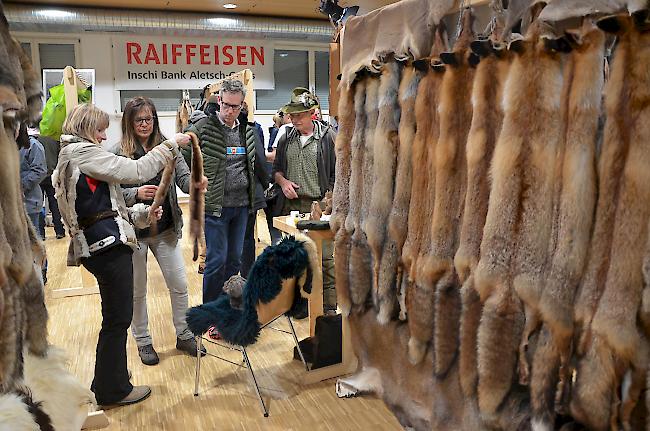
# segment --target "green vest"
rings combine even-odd
[[[205,197],[205,214],[221,217],[225,185],[226,163],[226,144],[224,135],[225,127],[215,116],[209,116],[198,121],[186,130],[192,132],[198,136],[202,150],[204,174],[208,179],[208,187]],[[247,162],[249,205],[251,208],[254,202],[255,184],[254,170],[255,152],[255,131],[245,123],[239,126],[240,138],[240,145],[246,146]],[[191,149],[183,149],[186,159],[191,156]]]

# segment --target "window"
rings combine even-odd
[[[40,69],[62,69],[68,66],[76,67],[75,54],[75,44],[45,44],[39,44]]]
[[[256,102],[256,109],[261,110],[270,110],[275,111],[289,102],[290,98],[291,90],[296,87],[302,87],[309,88],[309,70],[308,51],[282,50],[274,50],[274,64],[275,90],[256,90],[257,101]]]
[[[329,52],[319,51],[315,51],[315,91],[318,98],[319,98],[321,111],[325,111],[329,110]]]

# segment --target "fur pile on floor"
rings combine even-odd
[[[649,407],[650,297],[650,27],[647,1],[599,1],[599,7],[585,7],[586,2],[573,0],[560,2],[509,1],[510,10],[497,9],[489,32],[477,38],[472,31],[471,10],[465,10],[458,39],[448,48],[442,22],[436,27],[430,57],[403,61],[387,54],[373,63],[374,75],[364,68],[344,91],[339,112],[356,116],[341,123],[349,163],[336,180],[350,186],[335,189],[334,201],[349,202],[345,221],[334,224],[339,305],[349,317],[363,376],[373,376],[372,390],[381,395],[405,425],[418,429],[593,430],[644,428]],[[562,16],[575,18],[583,10],[592,16],[563,22]]]

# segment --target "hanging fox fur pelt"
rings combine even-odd
[[[409,204],[411,196],[411,149],[415,135],[415,98],[422,73],[411,66],[406,66],[402,72],[402,80],[399,87],[399,99],[401,115],[399,126],[399,144],[397,166],[395,174],[395,189],[393,205],[388,216],[388,233],[384,246],[379,267],[379,275],[377,289],[377,303],[378,309],[377,318],[381,324],[386,324],[395,313],[397,306],[397,290],[401,283],[401,277],[397,276],[399,258],[402,253],[402,248],[406,239],[406,234]]]
[[[337,297],[340,298],[338,302],[345,314],[349,314],[350,307],[349,274],[349,260],[351,233],[345,228],[345,223],[349,210],[350,200],[349,183],[351,179],[351,142],[355,121],[355,93],[357,89],[353,88],[343,88],[339,103],[339,132],[336,139],[336,178],[333,197],[332,215],[330,219],[330,226],[335,234],[334,245],[335,273]]]
[[[368,216],[362,225],[371,251],[373,266],[373,293],[373,303],[378,306],[378,285],[380,266],[386,236],[388,219],[393,199],[395,172],[399,139],[398,132],[400,113],[398,94],[400,84],[401,68],[400,64],[391,58],[382,68],[378,97],[378,118],[374,136],[373,153],[373,181]]]
[[[510,47],[516,51],[505,86],[503,103],[505,118],[495,149],[491,170],[492,181],[488,209],[481,247],[481,257],[475,273],[475,285],[484,304],[478,335],[479,384],[478,389],[480,413],[488,417],[494,414],[512,386],[522,332],[522,305],[514,290],[514,277],[517,269],[523,275],[516,281],[528,301],[533,295],[525,288],[538,281],[531,263],[540,261],[540,266],[544,264],[549,240],[551,220],[546,221],[547,226],[537,226],[534,222],[550,218],[552,199],[552,177],[555,167],[555,152],[560,139],[562,118],[560,102],[563,86],[561,64],[558,54],[547,51],[540,37],[541,26],[538,21],[530,27],[525,39]]]
[[[402,267],[398,264],[407,233],[408,214],[411,195],[412,179],[412,149],[416,131],[415,102],[418,86],[423,73],[411,65],[403,70],[399,91],[399,98],[401,114],[399,128],[399,144],[393,205],[388,220],[388,235],[382,258],[378,283],[378,291],[379,307],[378,318],[380,323],[385,324],[392,317],[396,310],[398,293],[397,289],[402,286]]]
[[[440,53],[446,50],[446,35],[444,27],[441,23],[435,33],[435,38],[431,57],[427,63],[428,69],[427,73],[421,80],[415,103],[416,133],[413,145],[412,168],[413,178],[409,208],[407,237],[402,250],[402,267],[403,279],[406,279],[406,305],[410,338],[408,343],[409,359],[412,364],[418,364],[424,357],[433,335],[433,292],[424,288],[416,283],[417,263],[421,247],[426,249],[430,233],[429,224],[432,215],[435,184],[435,150],[439,134],[439,120],[437,108],[440,96],[440,88],[443,77],[444,67],[439,59]]]
[[[469,62],[470,56],[470,44],[475,37],[472,28],[473,16],[469,8],[463,14],[462,30],[452,52],[443,54],[443,61],[447,64],[441,85],[438,109],[440,131],[435,153],[435,180],[433,216],[429,224],[430,232],[430,244],[427,252],[419,262],[415,283],[434,293],[434,372],[439,376],[446,374],[456,356],[458,345],[460,307],[460,287],[453,263],[453,259],[458,246],[465,199],[467,167],[465,150],[469,128],[472,118],[471,93],[475,69]]]
[[[193,246],[193,261],[197,261],[199,254],[199,243],[203,236],[205,208],[205,191],[199,186],[204,176],[202,151],[200,147],[198,138],[193,132],[187,132],[191,139],[192,150],[191,155],[191,179],[189,209],[190,226],[189,228],[190,236]]]
[[[475,396],[478,377],[476,343],[482,308],[479,295],[475,289],[473,272],[477,266],[480,255],[480,247],[490,194],[489,173],[490,163],[503,121],[503,107],[502,103],[503,91],[511,61],[511,54],[503,47],[495,45],[491,52],[486,53],[477,67],[472,92],[472,121],[468,137],[466,150],[467,164],[467,187],[459,247],[454,258],[454,263],[461,285],[461,303],[459,363],[459,374],[462,390],[466,397],[471,398]]]
[[[572,52],[567,67],[571,69],[572,78],[568,98],[568,127],[566,132],[561,173],[557,180],[561,187],[557,217],[557,240],[538,309],[544,325],[534,358],[531,380],[531,394],[533,409],[533,420],[544,429],[552,429],[556,388],[558,384],[560,370],[569,370],[570,343],[573,331],[572,301],[583,271],[587,255],[596,198],[596,187],[595,156],[604,77],[603,69],[604,47],[604,34],[593,26],[584,28],[580,43]]]
[[[579,364],[571,411],[582,422],[595,429],[605,429],[617,417],[619,385],[623,383],[621,400],[627,399],[630,385],[625,379],[631,379],[634,387],[634,378],[640,376],[647,365],[647,357],[644,357],[645,343],[637,326],[637,318],[643,290],[643,263],[645,248],[644,240],[648,235],[648,220],[650,216],[650,170],[646,169],[650,162],[650,78],[647,72],[650,62],[650,32],[635,29],[633,19],[622,15],[598,24],[607,30],[612,23],[621,35],[607,92],[607,109],[606,142],[613,138],[619,139],[627,150],[617,198],[609,203],[616,208],[611,245],[611,250],[604,288],[591,324],[590,344],[586,356]],[[596,384],[593,379],[598,379],[601,383]]]
[[[149,208],[150,228],[153,236],[158,233],[157,224],[157,220],[153,213],[162,206],[166,198],[173,179],[174,172],[177,162],[175,158],[168,161],[162,173],[160,182],[157,189],[152,203]]]
[[[190,100],[184,97],[183,98],[180,105],[177,111],[176,122],[176,132],[181,133],[186,130],[189,124],[189,120],[191,115],[193,111],[193,107]]]
[[[365,103],[365,123],[359,123],[365,126],[362,132],[364,139],[358,144],[363,146],[359,148],[363,152],[362,159],[360,185],[354,188],[350,198],[355,197],[360,204],[357,212],[352,213],[354,228],[351,240],[350,257],[350,293],[352,306],[363,307],[372,288],[372,258],[366,235],[362,227],[368,216],[373,183],[373,172],[374,158],[373,154],[374,136],[378,118],[378,92],[380,83],[378,78],[369,76],[366,80]],[[358,132],[355,126],[355,138]]]
[[[332,213],[330,219],[330,228],[335,235],[344,224],[349,210],[349,189],[351,162],[351,141],[354,128],[355,119],[354,102],[354,89],[343,87],[341,91],[339,102],[339,132],[336,137],[335,147],[336,157],[336,179],[333,192]]]

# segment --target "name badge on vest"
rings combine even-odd
[[[246,153],[246,148],[241,146],[236,147],[232,147],[228,146],[230,147],[226,147],[227,151],[227,155],[245,155]]]

